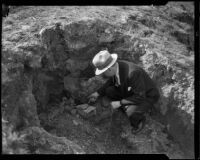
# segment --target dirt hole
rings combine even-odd
[[[119,59],[131,61],[139,65],[141,65],[140,57],[146,54],[145,45],[148,45],[146,41],[122,34],[115,27],[110,24],[98,20],[96,21],[84,21],[73,23],[63,27],[60,23],[53,27],[47,28],[42,31],[41,36],[42,43],[46,53],[41,57],[42,67],[33,77],[33,93],[37,102],[37,110],[40,121],[40,124],[45,130],[54,135],[64,137],[75,142],[83,148],[88,153],[151,153],[158,152],[155,148],[156,145],[160,146],[164,144],[166,152],[170,150],[167,143],[161,138],[166,136],[163,131],[165,127],[157,124],[157,122],[150,118],[147,127],[141,135],[135,136],[130,134],[130,125],[126,116],[120,112],[116,112],[115,114],[104,120],[99,124],[95,124],[95,118],[105,112],[109,112],[108,108],[101,107],[100,104],[90,107],[91,112],[86,113],[84,107],[89,108],[87,96],[88,96],[99,88],[106,81],[98,77],[94,76],[94,68],[91,62],[95,54],[104,49],[108,49],[110,53],[117,53],[119,58]],[[159,144],[154,140],[150,140],[155,128],[160,135]],[[153,33],[150,31],[143,36],[148,36]],[[144,144],[148,144],[146,147],[142,145],[141,140]],[[78,109],[76,108],[81,105],[82,109]],[[170,139],[168,143],[173,143]]]

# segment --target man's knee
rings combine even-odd
[[[126,113],[129,118],[135,111],[137,107],[136,105],[129,105],[128,107],[127,105]]]

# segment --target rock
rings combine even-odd
[[[86,113],[81,110],[77,110],[79,115],[82,117],[87,119],[88,118]]]
[[[73,119],[73,124],[77,126],[78,125],[80,124],[76,121],[74,120]]]
[[[82,102],[80,103],[87,103],[87,97],[98,89],[105,81],[104,82],[101,78],[93,77],[88,79],[82,78],[77,78],[73,77],[71,74],[65,77],[64,78],[64,84],[65,90],[69,91],[73,98],[78,99]]]
[[[76,109],[72,109],[71,112],[72,115],[76,115],[77,111]]]
[[[86,112],[88,114],[92,112],[95,112],[96,108],[92,106],[90,106],[83,111]]]
[[[100,133],[103,132],[98,128],[94,128]]]
[[[101,78],[96,76],[91,78],[90,78],[87,80],[82,80],[80,86],[81,84],[81,88],[80,89],[82,93],[82,97],[80,97],[80,100],[84,102],[87,101],[87,97],[93,93],[105,83],[105,82],[106,81]]]
[[[29,30],[31,26],[27,25],[22,25],[22,30]]]
[[[156,26],[156,21],[153,20],[149,17],[144,18],[146,19],[143,18],[138,20],[142,23],[142,24],[149,27],[150,28],[155,28]]]
[[[143,36],[146,37],[150,37],[154,32],[151,30],[144,30],[143,32]]]
[[[90,106],[87,104],[80,104],[82,105],[77,105],[76,108],[79,109],[84,110],[88,108]]]
[[[66,105],[64,107],[65,111],[69,112],[70,114],[72,112],[73,108],[72,106]]]
[[[69,101],[71,106],[72,105],[73,106],[75,102],[74,103],[74,99],[70,98]]]
[[[92,106],[88,106],[87,108],[83,109],[79,109],[78,112],[82,117],[87,119],[91,117],[96,115],[96,108]]]

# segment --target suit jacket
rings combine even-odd
[[[151,103],[156,103],[159,98],[160,97],[159,92],[155,84],[151,78],[149,76],[142,68],[131,62],[130,62],[123,60],[118,60],[119,68],[119,73],[120,81],[121,85],[119,86],[123,99],[126,99],[135,103],[136,104],[140,103],[145,100],[146,100]],[[114,77],[111,77],[97,92],[101,95],[105,95],[105,90],[110,86],[114,86],[115,84]]]

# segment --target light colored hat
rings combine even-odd
[[[116,54],[111,54],[106,50],[102,50],[104,51],[101,51],[94,56],[96,57],[94,57],[92,62],[93,64],[96,68],[95,74],[98,75],[102,74],[104,72],[113,65],[116,61],[118,57],[118,55]]]

